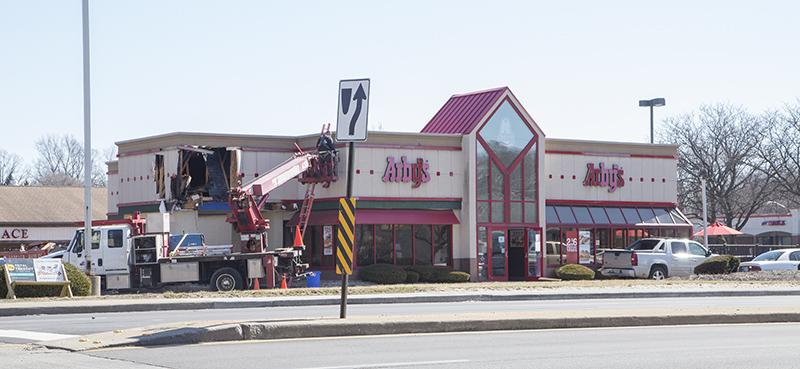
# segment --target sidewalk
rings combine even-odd
[[[141,346],[239,340],[337,336],[505,330],[674,325],[800,322],[800,307],[762,308],[637,309],[621,310],[491,313],[358,317],[344,319],[328,318],[289,320],[233,321],[201,321],[168,324],[127,330],[123,332],[104,332],[81,337],[39,343],[49,347],[77,351],[119,346]],[[685,288],[679,289],[625,289],[510,291],[421,294],[348,295],[348,305],[368,304],[441,302],[593,299],[730,296],[775,296],[800,295],[800,289],[794,288],[755,288],[717,289]],[[148,298],[136,299],[99,299],[42,301],[14,301],[0,305],[0,316],[172,310],[217,309],[289,306],[340,305],[340,296],[319,297],[213,298],[181,299]]]

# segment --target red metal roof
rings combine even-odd
[[[421,133],[462,134],[469,134],[487,113],[489,109],[508,88],[507,86],[493,89],[458,95],[453,95],[421,131]]]

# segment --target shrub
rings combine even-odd
[[[405,283],[410,284],[414,284],[419,282],[420,278],[420,277],[419,273],[412,271],[410,271],[406,270],[407,275]]]
[[[468,273],[461,272],[450,268],[419,265],[405,267],[406,272],[414,272],[419,274],[419,281],[427,283],[460,283],[468,281],[470,277]]]
[[[471,276],[467,273],[446,268],[437,268],[438,269],[434,274],[433,278],[435,283],[460,283],[467,282]]]
[[[432,266],[416,265],[412,266],[405,267],[406,272],[416,272],[419,276],[419,281],[429,283],[433,282],[433,273],[436,268]]]
[[[556,275],[560,278],[564,280],[592,280],[595,276],[595,272],[591,269],[585,266],[576,264],[565,264],[555,270]]]
[[[401,284],[405,282],[407,278],[407,274],[406,271],[399,267],[391,264],[373,264],[360,269],[359,272],[359,278],[364,281],[373,282],[379,284]]]
[[[738,270],[740,263],[740,258],[730,255],[719,255],[707,259],[697,265],[694,269],[694,274],[727,274]]]
[[[89,296],[91,293],[91,279],[83,273],[80,269],[73,265],[65,262],[61,262],[64,266],[67,277],[69,280],[73,296]],[[33,297],[60,296],[62,288],[62,286],[50,285],[22,285],[15,288],[15,293],[17,297]],[[0,264],[0,298],[4,298],[7,294],[8,290],[5,278],[5,266]]]

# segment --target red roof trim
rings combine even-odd
[[[410,149],[438,150],[451,151],[462,151],[462,147],[432,146],[425,146],[403,145],[379,144],[365,144],[357,143],[355,146],[359,148],[387,148]]]
[[[636,202],[614,201],[577,200],[552,199],[545,200],[546,205],[592,205],[615,206],[629,206],[652,207],[677,207],[678,203],[662,202]]]
[[[678,159],[678,156],[664,155],[658,155],[636,154],[612,153],[583,152],[569,151],[549,150],[545,150],[545,154],[556,154],[573,155],[596,156],[607,156],[620,157],[643,158],[676,159]]]

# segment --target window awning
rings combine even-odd
[[[356,209],[356,224],[433,224],[437,225],[454,224],[460,224],[460,223],[452,210],[434,210],[384,209]],[[338,224],[338,210],[320,210],[310,212],[308,225],[331,225]],[[287,223],[288,226],[296,226],[299,222],[299,211]]]
[[[658,227],[670,226],[675,227],[686,227],[692,225],[675,206],[637,206],[562,204],[546,204],[546,221],[548,226],[591,226]]]

